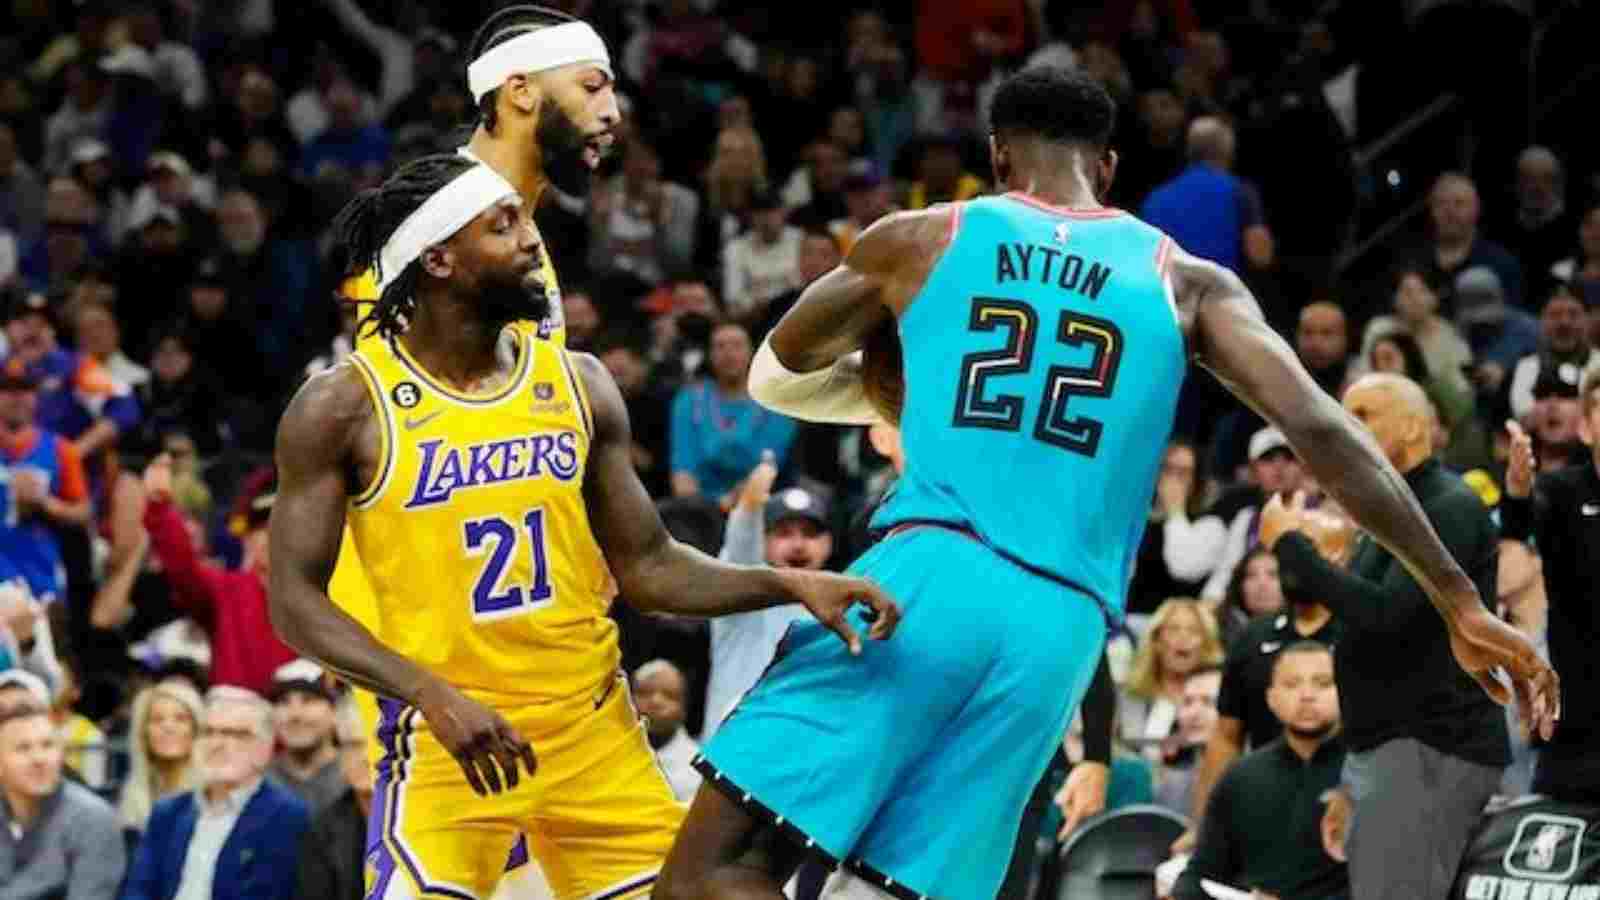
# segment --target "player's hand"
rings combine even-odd
[[[1340,788],[1334,788],[1324,793],[1322,799],[1325,805],[1324,813],[1320,823],[1321,838],[1324,851],[1333,860],[1342,863],[1347,862],[1346,845],[1352,809],[1352,802],[1346,791]]]
[[[166,453],[161,453],[155,457],[145,470],[143,477],[144,486],[147,497],[152,500],[163,501],[172,496],[172,457]]]
[[[780,569],[776,572],[785,583],[787,595],[807,608],[814,617],[844,640],[853,655],[860,655],[862,648],[861,639],[847,618],[848,610],[859,601],[871,608],[870,638],[876,640],[888,639],[897,625],[901,615],[899,605],[881,588],[869,579],[801,569]]]
[[[1557,674],[1521,633],[1493,615],[1474,598],[1471,608],[1448,623],[1453,654],[1458,662],[1496,702],[1505,705],[1515,699],[1520,720],[1547,740],[1551,739],[1560,716],[1560,686]],[[1498,677],[1499,672],[1509,676],[1512,685],[1509,689]]]
[[[473,790],[480,796],[516,788],[519,782],[519,762],[525,766],[530,777],[535,773],[537,765],[532,747],[501,716],[442,681],[428,683],[419,694],[415,704],[425,718],[435,737],[458,762]]]
[[[1511,497],[1521,499],[1531,495],[1537,466],[1532,439],[1517,421],[1510,419],[1505,424],[1511,438],[1510,451],[1505,480],[1506,494]]]
[[[1063,786],[1053,799],[1063,815],[1063,822],[1058,832],[1058,839],[1065,840],[1084,819],[1102,812],[1105,808],[1110,772],[1107,764],[1083,760],[1072,767]]]

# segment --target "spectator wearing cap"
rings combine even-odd
[[[374,774],[367,755],[367,741],[360,715],[353,703],[347,700],[337,711],[338,768],[341,774],[340,792],[332,802],[314,815],[299,852],[296,897],[326,900],[360,900],[365,896],[364,883],[367,827],[374,791]]]
[[[948,137],[927,140],[918,159],[917,176],[909,188],[906,206],[913,211],[938,203],[961,202],[975,198],[984,192],[986,185],[982,179],[965,169],[958,140]]]
[[[116,812],[90,790],[63,779],[63,748],[45,708],[26,702],[0,712],[0,883],[7,898],[63,898],[67,900],[114,900],[127,864]]]
[[[210,178],[197,176],[186,158],[175,150],[163,149],[151,154],[144,170],[144,182],[135,193],[132,201],[135,213],[146,221],[157,214],[176,213],[178,222],[182,227],[184,240],[194,247],[212,247],[217,241],[217,227],[213,209],[216,203],[215,184]]]
[[[672,401],[671,442],[672,491],[675,496],[703,496],[717,501],[731,494],[745,475],[761,461],[764,450],[772,452],[781,465],[794,441],[797,429],[795,421],[766,409],[749,398],[745,385],[752,356],[751,340],[747,329],[736,322],[723,322],[712,329],[710,339],[710,376],[681,387]]]
[[[1458,172],[1446,172],[1437,178],[1428,196],[1428,208],[1431,231],[1428,240],[1417,253],[1417,258],[1434,273],[1436,283],[1451,284],[1469,269],[1485,267],[1494,273],[1502,300],[1514,307],[1523,304],[1523,276],[1521,266],[1506,248],[1482,235],[1479,228],[1481,205],[1476,185],[1469,177]]]
[[[1288,495],[1299,489],[1303,473],[1297,458],[1281,431],[1272,426],[1253,433],[1248,446],[1248,472],[1246,484],[1234,492],[1219,499],[1211,511],[1228,523],[1228,536],[1215,566],[1202,591],[1201,598],[1219,604],[1226,596],[1229,579],[1246,554],[1258,542],[1261,507],[1275,495]]]
[[[1520,358],[1512,372],[1510,390],[1510,407],[1513,418],[1524,419],[1532,413],[1535,401],[1533,389],[1541,374],[1547,371],[1559,371],[1565,366],[1571,367],[1571,383],[1576,387],[1578,379],[1575,375],[1588,367],[1600,365],[1600,352],[1590,344],[1590,316],[1582,301],[1569,286],[1563,284],[1556,287],[1545,302],[1540,318],[1540,339],[1538,351]]]
[[[686,707],[687,682],[681,670],[665,659],[655,659],[640,666],[632,674],[632,688],[634,700],[645,722],[647,737],[676,798],[686,803],[692,800],[702,781],[702,775],[691,765],[701,746],[689,736],[684,726]]]
[[[44,679],[28,671],[13,668],[0,671],[0,712],[26,706],[48,711],[52,701],[52,692]]]
[[[1219,118],[1207,116],[1196,119],[1189,127],[1187,139],[1188,167],[1178,176],[1153,190],[1141,208],[1140,217],[1168,233],[1184,250],[1240,273],[1247,263],[1257,269],[1270,267],[1273,259],[1273,243],[1258,193],[1232,173],[1237,142],[1233,129]]]
[[[100,452],[114,445],[119,435],[136,427],[140,418],[138,403],[127,386],[116,381],[99,363],[85,353],[59,347],[54,310],[42,294],[17,294],[5,324],[11,353],[3,365],[7,374],[27,376],[37,388],[37,407],[34,421],[39,427],[72,442],[79,455],[90,467],[91,478],[97,478]]]
[[[87,138],[80,141],[73,147],[68,160],[67,173],[89,191],[104,214],[101,221],[101,236],[113,243],[118,243],[128,227],[130,212],[130,198],[118,183],[110,148],[98,138]]]
[[[130,869],[121,900],[287,900],[294,896],[298,851],[309,822],[305,805],[287,789],[264,777],[273,749],[272,707],[259,696],[236,686],[218,686],[208,692],[198,751],[201,787],[157,802]]]
[[[885,178],[873,163],[863,160],[853,164],[844,184],[844,192],[847,215],[829,223],[829,229],[844,254],[848,254],[859,235],[874,222],[895,210],[895,205]]]
[[[1262,513],[1261,543],[1277,553],[1284,593],[1292,602],[1312,598],[1327,605],[1345,629],[1335,651],[1345,739],[1351,753],[1343,780],[1353,808],[1348,847],[1353,896],[1375,900],[1445,896],[1468,838],[1510,761],[1505,714],[1455,662],[1447,632],[1432,611],[1427,594],[1400,561],[1368,536],[1351,541],[1350,525],[1325,514],[1274,501]],[[1498,531],[1480,497],[1435,458],[1430,404],[1420,386],[1399,376],[1380,374],[1361,377],[1344,393],[1343,407],[1366,427],[1411,490],[1445,546],[1486,599],[1496,596]]]
[[[243,536],[244,558],[240,569],[226,569],[202,560],[173,501],[172,460],[165,456],[157,458],[144,473],[147,504],[143,519],[155,554],[171,587],[174,603],[201,624],[210,635],[213,659],[212,682],[217,684],[238,686],[264,693],[270,688],[277,669],[298,656],[279,640],[269,618],[267,599],[268,544],[266,530],[274,497],[271,485],[240,499],[246,511]]]
[[[1537,320],[1508,302],[1508,294],[1500,275],[1490,266],[1474,266],[1461,271],[1454,279],[1454,303],[1456,324],[1472,351],[1476,365],[1472,376],[1481,394],[1496,398],[1505,390],[1507,377],[1524,356],[1538,351],[1540,328]]]
[[[622,149],[621,174],[597,183],[589,196],[588,213],[590,231],[589,264],[596,273],[624,271],[653,286],[677,273],[687,271],[694,258],[700,200],[693,190],[663,178],[659,151],[646,135],[635,133]]]
[[[823,570],[833,553],[834,545],[829,506],[822,496],[797,486],[768,495],[778,471],[773,461],[765,460],[750,473],[731,513],[719,558],[726,562],[749,565],[764,563],[780,568]],[[706,717],[700,740],[706,743],[765,669],[791,623],[804,616],[802,610],[791,604],[714,619],[711,623],[711,669],[706,695]]]
[[[67,527],[84,528],[90,520],[89,486],[82,459],[73,443],[38,424],[38,383],[28,371],[0,371],[0,473],[8,503],[0,530],[0,552],[25,581],[33,596],[46,604],[65,597],[66,579],[57,529]]]
[[[749,322],[760,318],[774,298],[800,287],[799,262],[800,246],[803,234],[799,228],[786,224],[781,198],[776,191],[757,192],[750,206],[750,229],[726,243],[722,254],[724,307],[730,316]]]
[[[1282,724],[1281,736],[1240,759],[1222,778],[1208,800],[1195,851],[1172,891],[1173,900],[1203,900],[1214,895],[1201,884],[1209,879],[1234,888],[1282,898],[1332,898],[1346,896],[1349,886],[1345,864],[1328,856],[1322,842],[1323,796],[1338,786],[1346,752],[1338,734],[1341,710],[1332,654],[1325,645],[1309,641],[1292,644],[1275,657],[1271,668],[1266,700]],[[1441,892],[1410,894],[1412,898],[1443,897]]]
[[[1585,371],[1570,363],[1550,367],[1541,372],[1533,388],[1534,404],[1529,419],[1542,472],[1556,471],[1570,464],[1581,464],[1589,458],[1589,452],[1581,440],[1584,418],[1580,395],[1580,383]]]
[[[84,61],[75,61],[65,65],[63,81],[65,92],[61,105],[45,124],[44,145],[41,167],[47,173],[61,172],[68,162],[72,148],[85,139],[103,139],[107,133],[113,110],[111,78],[97,66]]]
[[[1553,738],[1540,749],[1532,791],[1566,802],[1600,804],[1600,669],[1593,664],[1595,642],[1600,639],[1595,600],[1600,590],[1600,460],[1600,369],[1590,368],[1581,383],[1581,437],[1589,457],[1558,470],[1538,475],[1531,437],[1516,427],[1501,508],[1504,538],[1535,543],[1542,562],[1544,588],[1548,598],[1548,639],[1551,662],[1562,675],[1561,721]]]
[[[310,660],[298,659],[279,668],[275,674],[269,699],[273,702],[278,751],[268,773],[300,797],[314,815],[327,807],[344,791],[345,783],[339,761],[335,695],[321,667]]]
[[[35,239],[43,227],[45,219],[45,186],[36,170],[29,166],[20,151],[16,129],[10,122],[0,122],[0,228],[13,232],[19,240],[26,242]]]

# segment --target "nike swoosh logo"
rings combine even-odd
[[[1600,504],[1588,503],[1584,503],[1581,509],[1583,515],[1589,517],[1600,516]]]
[[[439,409],[427,415],[417,418],[408,418],[404,420],[404,426],[406,430],[414,430],[427,424],[443,414],[445,410]]]

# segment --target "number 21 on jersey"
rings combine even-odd
[[[544,532],[544,509],[536,508],[526,514],[519,525],[500,516],[492,516],[464,522],[464,538],[467,557],[487,557],[471,592],[472,613],[475,621],[490,621],[529,613],[553,603],[553,591],[549,581],[548,558]],[[523,552],[531,553],[531,584],[505,583],[513,563]],[[527,549],[521,545],[524,535],[527,539]]]
[[[1070,347],[1090,346],[1092,356],[1086,366],[1053,365],[1047,370],[1045,386],[1031,432],[1034,439],[1093,458],[1098,449],[1104,423],[1088,416],[1068,416],[1068,403],[1073,396],[1109,397],[1113,391],[1122,356],[1123,341],[1120,329],[1108,320],[1069,311],[1061,311],[1055,340]],[[989,377],[1027,373],[1032,365],[1039,324],[1037,312],[1028,303],[996,298],[975,297],[972,301],[968,330],[977,334],[1005,330],[1007,343],[1000,349],[967,354],[962,360],[953,423],[954,427],[1017,431],[1023,426],[1025,397],[1001,393],[990,394],[985,383]]]

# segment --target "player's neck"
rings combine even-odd
[[[490,134],[480,125],[474,132],[467,146],[473,155],[508,180],[524,200],[536,207],[542,192],[549,183],[543,171],[542,156],[536,137],[531,130],[524,134],[514,132],[515,126],[509,122],[502,121],[498,125],[498,134]]]
[[[1091,182],[1085,174],[1075,168],[1059,173],[1016,173],[1007,182],[1008,190],[1020,192],[1049,205],[1069,209],[1085,210],[1098,209],[1103,206],[1097,198]]]
[[[401,337],[404,346],[427,373],[459,389],[471,390],[486,377],[494,374],[502,367],[496,348],[503,325],[485,319],[454,298],[440,295],[419,303],[416,315]]]

